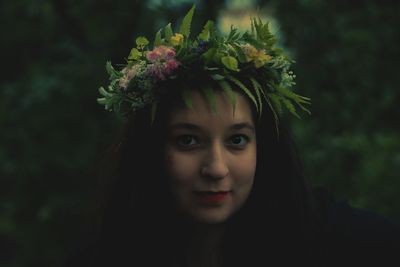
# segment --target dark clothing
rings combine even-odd
[[[400,226],[376,213],[363,209],[351,207],[346,201],[339,202],[335,201],[331,198],[326,209],[326,223],[322,229],[320,238],[321,242],[321,246],[325,248],[324,256],[327,266],[343,266],[345,264],[356,266],[366,265],[367,266],[400,266]],[[323,194],[319,197],[326,197],[328,193],[323,189],[319,189],[316,194]]]
[[[322,249],[322,261],[327,266],[342,266],[346,265],[359,266],[400,266],[400,226],[376,213],[363,209],[351,207],[346,201],[334,201],[324,188],[319,188],[316,192],[317,200],[322,200],[318,203],[325,203],[325,207],[322,208],[325,218],[325,222],[322,226],[319,242]]]
[[[366,210],[352,207],[345,201],[335,201],[325,188],[319,188],[315,190],[315,197],[320,216],[320,225],[317,236],[316,249],[316,253],[312,256],[316,262],[315,266],[364,266],[400,266],[400,226],[376,213]],[[96,250],[95,246],[83,246],[82,249],[78,249],[69,260],[67,267],[87,267],[94,266],[99,267],[104,265],[96,261]],[[273,266],[288,266],[292,264],[303,266],[301,258],[294,256],[296,254],[289,252],[284,252],[284,258]],[[164,262],[163,266],[169,266],[167,262]],[[132,247],[131,251],[139,251],[138,250]],[[146,264],[140,264],[137,266],[146,266]],[[262,244],[256,244],[256,246],[262,246]],[[126,266],[134,266],[131,263]]]

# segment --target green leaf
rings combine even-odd
[[[220,69],[217,67],[209,67],[205,66],[204,69],[207,70],[212,71],[216,71]]]
[[[251,34],[253,38],[256,38],[255,28],[254,23],[252,18],[251,21]]]
[[[295,101],[297,105],[299,105],[300,108],[305,111],[309,114],[311,114],[310,110],[307,109],[303,104],[311,105],[309,104],[311,104],[310,100],[311,100],[310,98],[306,97],[296,94],[288,89],[284,87],[278,86],[277,88],[278,92],[282,94],[284,96]],[[289,107],[288,109],[290,110]],[[293,112],[292,113],[293,115]]]
[[[165,34],[165,38],[168,43],[170,39],[174,34],[172,30],[171,23],[168,23],[164,29]]]
[[[255,78],[251,77],[249,77],[250,80],[253,86],[255,93],[256,91],[257,99],[259,104],[260,110],[260,117],[261,115],[261,114],[263,106],[261,95],[262,89],[261,85],[259,84]]]
[[[274,106],[273,108],[273,104],[272,104],[269,96],[266,97],[266,102],[267,102],[270,108],[271,112],[272,112],[276,123],[277,130],[278,134],[279,132],[278,128],[279,118],[276,112]]]
[[[211,78],[216,81],[223,80],[225,79],[225,76],[218,74],[213,74],[212,73]]]
[[[232,25],[231,24],[230,34],[229,32],[227,39],[225,40],[229,43],[231,43],[238,42],[240,38],[240,33],[239,33],[237,28],[236,28]]]
[[[210,33],[214,26],[214,22],[210,20],[209,19],[203,28],[202,32],[198,35],[198,38],[203,41],[208,41],[210,37]]]
[[[296,102],[299,106],[299,107],[310,115],[312,114],[310,110],[303,106],[301,103],[297,102]]]
[[[183,19],[182,23],[180,27],[179,32],[187,38],[189,37],[190,33],[191,24],[195,8],[195,5],[193,5],[191,9],[188,12]]]
[[[236,95],[229,83],[226,81],[223,80],[219,81],[219,83],[220,86],[228,97],[229,97],[231,104],[233,108],[233,114],[235,113],[236,105]]]
[[[209,104],[210,104],[211,108],[214,113],[216,112],[216,99],[214,91],[209,87],[205,87],[207,88],[203,88],[202,90],[206,97]]]
[[[217,49],[215,48],[211,48],[206,51],[206,52],[202,54],[203,60],[204,58],[205,64],[206,64],[210,63],[213,59],[217,51]]]
[[[102,105],[105,105],[107,102],[106,98],[97,98],[97,102]]]
[[[233,43],[232,46],[235,50],[236,53],[238,57],[239,62],[244,63],[248,62],[247,61],[246,55],[244,53],[241,47],[235,43]]]
[[[161,29],[156,33],[154,41],[154,47],[160,46],[162,44],[161,33]]]
[[[110,61],[107,61],[106,64],[106,70],[110,77],[108,78],[111,80],[112,80],[122,77],[122,74],[114,69]]]
[[[184,89],[182,90],[181,91],[181,95],[184,102],[186,106],[187,107],[191,109],[192,111],[193,109],[192,98],[191,94],[191,90],[189,89]]]
[[[262,43],[265,49],[270,50],[272,46],[276,43],[276,39],[270,31],[269,28],[269,24],[267,23],[263,23],[259,17],[257,22],[256,18],[255,17],[254,19],[253,17],[253,23],[256,33],[256,40]]]
[[[281,101],[281,97],[273,93],[268,93],[267,95],[270,100],[271,98],[272,103],[274,107],[273,110],[277,111],[278,114],[282,114],[283,110],[282,109]]]
[[[225,56],[221,58],[221,61],[225,67],[231,70],[235,71],[239,71],[238,66],[238,62],[235,57],[229,56]]]
[[[300,117],[297,113],[295,107],[291,102],[290,100],[283,98],[281,99],[282,101],[286,107],[290,112],[291,113],[295,116],[300,119]]]
[[[132,61],[140,59],[140,58],[142,55],[142,53],[136,48],[132,48],[128,57],[128,61]]]
[[[241,89],[242,89],[247,96],[252,100],[256,108],[257,112],[259,112],[259,107],[257,101],[254,96],[248,88],[240,81],[234,77],[232,76],[227,76],[227,80],[228,79],[234,83]]]
[[[146,37],[141,36],[137,38],[136,39],[136,43],[137,47],[142,48],[145,46],[149,44],[149,42]]]
[[[221,53],[217,48],[216,51],[213,55],[212,61],[216,64],[221,64],[221,62],[222,64],[221,59],[224,55],[225,54]]]
[[[105,90],[104,87],[100,87],[99,89],[99,93],[103,96],[107,98],[111,97],[114,95],[110,93]]]

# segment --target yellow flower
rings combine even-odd
[[[178,45],[182,44],[184,37],[183,35],[179,33],[175,33],[170,39],[170,43],[174,46],[178,46]]]
[[[267,62],[271,60],[271,56],[264,53],[266,52],[263,51],[258,51],[257,55],[254,59],[254,64],[256,68],[259,68],[266,64]]]
[[[253,61],[256,68],[259,68],[266,64],[271,58],[271,56],[266,54],[264,50],[258,50],[253,46],[249,44],[246,44],[242,46],[243,53],[245,54],[247,62],[249,62]]]
[[[249,44],[247,44],[243,46],[243,51],[246,57],[247,62],[249,62],[255,59],[256,56],[257,58],[258,51],[255,47]]]

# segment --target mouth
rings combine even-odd
[[[194,193],[199,201],[199,202],[203,204],[212,205],[221,204],[226,201],[226,199],[230,196],[231,192],[232,191],[194,191]]]

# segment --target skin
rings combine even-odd
[[[237,94],[235,113],[228,98],[221,92],[216,93],[216,101],[217,113],[213,113],[202,93],[193,90],[192,95],[193,110],[186,108],[176,108],[171,114],[168,125],[168,137],[165,149],[165,160],[166,168],[170,181],[172,191],[176,201],[178,210],[183,214],[199,224],[212,225],[223,223],[242,207],[249,195],[253,185],[256,166],[256,136],[250,104],[243,95]],[[217,201],[205,201],[205,191],[225,192],[224,196]]]

